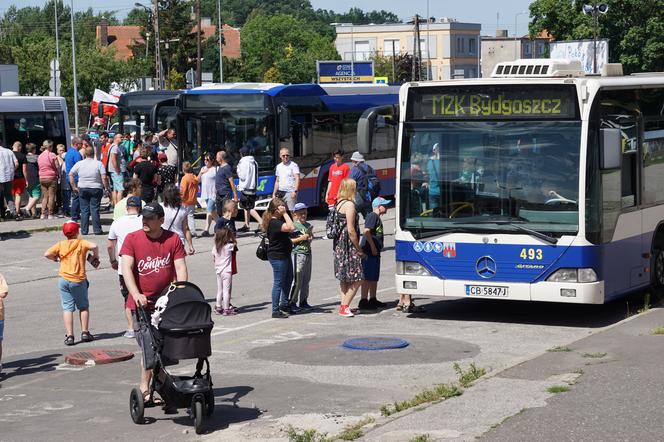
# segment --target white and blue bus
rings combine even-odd
[[[266,207],[273,190],[275,168],[279,161],[279,147],[289,147],[302,175],[298,200],[312,207],[326,207],[324,200],[332,154],[337,148],[349,153],[358,149],[357,134],[358,119],[366,109],[378,106],[398,106],[398,87],[382,85],[339,85],[252,83],[209,84],[181,92],[176,100],[168,100],[163,104],[178,107],[176,128],[180,161],[189,161],[198,167],[204,152],[214,153],[223,147],[229,153],[231,164],[238,164],[240,148],[246,145],[253,150],[260,173],[257,209]],[[397,125],[384,125],[377,131],[375,148],[363,153],[381,181],[382,193],[392,195],[395,191],[395,168]],[[153,114],[159,114],[158,105]]]
[[[42,97],[3,95],[0,99],[0,145],[10,148],[14,142],[20,141],[24,146],[28,143],[33,143],[40,147],[44,140],[52,140],[55,145],[59,144],[70,145],[70,131],[67,113],[67,108],[65,99],[61,97]]]
[[[579,62],[565,60],[535,59],[499,64],[488,79],[404,84],[400,91],[399,141],[398,146],[396,252],[397,267],[396,286],[398,294],[599,304],[647,287],[660,292],[664,284],[664,74],[640,74],[624,76],[619,65],[608,65],[602,76],[585,76]]]

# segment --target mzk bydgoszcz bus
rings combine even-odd
[[[397,199],[398,221],[396,228],[397,292],[406,294],[599,304],[648,286],[661,291],[664,281],[664,74],[637,74],[623,77],[620,65],[606,65],[602,76],[585,76],[579,62],[545,59],[498,64],[490,79],[406,84],[400,90],[399,161]]]
[[[0,97],[0,145],[10,148],[14,142],[19,141],[24,145],[31,142],[40,147],[45,139],[52,140],[55,145],[59,144],[70,145],[70,132],[67,114],[67,108],[65,99],[61,97],[36,97],[4,95]]]
[[[237,164],[240,158],[239,149],[245,145],[252,148],[254,157],[259,167],[259,177],[257,209],[266,209],[275,182],[274,171],[279,161],[279,149],[287,146],[291,151],[295,162],[299,165],[302,177],[298,199],[310,207],[325,206],[324,197],[327,186],[327,177],[333,151],[343,148],[347,154],[357,149],[357,122],[365,110],[375,107],[396,107],[398,100],[398,87],[360,84],[334,85],[301,84],[287,85],[272,83],[229,83],[207,85],[183,91],[156,104],[151,112],[151,128],[164,129],[174,108],[175,112],[171,125],[176,129],[179,161],[190,161],[196,168],[202,164],[201,157],[205,152],[215,153],[223,147],[229,154],[231,166]],[[392,125],[388,117],[378,119],[381,123],[375,131],[373,147],[362,152],[381,180],[382,194],[395,193],[396,120]],[[127,115],[132,114],[131,107],[125,106]],[[120,101],[131,99],[130,93]],[[147,92],[152,100],[155,95]]]

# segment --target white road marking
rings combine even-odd
[[[377,293],[381,293],[393,290],[395,290],[395,287],[393,286],[391,287],[385,288],[378,290],[377,289]]]
[[[214,327],[218,331],[213,331],[210,336],[215,336],[232,332],[249,328],[266,323],[271,322],[276,320],[276,318],[267,319],[237,327],[232,328],[218,327],[220,328]]]

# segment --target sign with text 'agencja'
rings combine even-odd
[[[320,84],[339,83],[372,83],[374,79],[374,68],[373,61],[340,61],[317,61],[317,66],[318,80]]]

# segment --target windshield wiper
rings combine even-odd
[[[489,224],[506,225],[518,230],[528,233],[536,238],[541,239],[551,244],[557,244],[558,238],[554,237],[538,231],[519,225],[525,221],[519,220],[510,221],[508,220],[481,220],[479,221],[458,222],[454,224]]]

